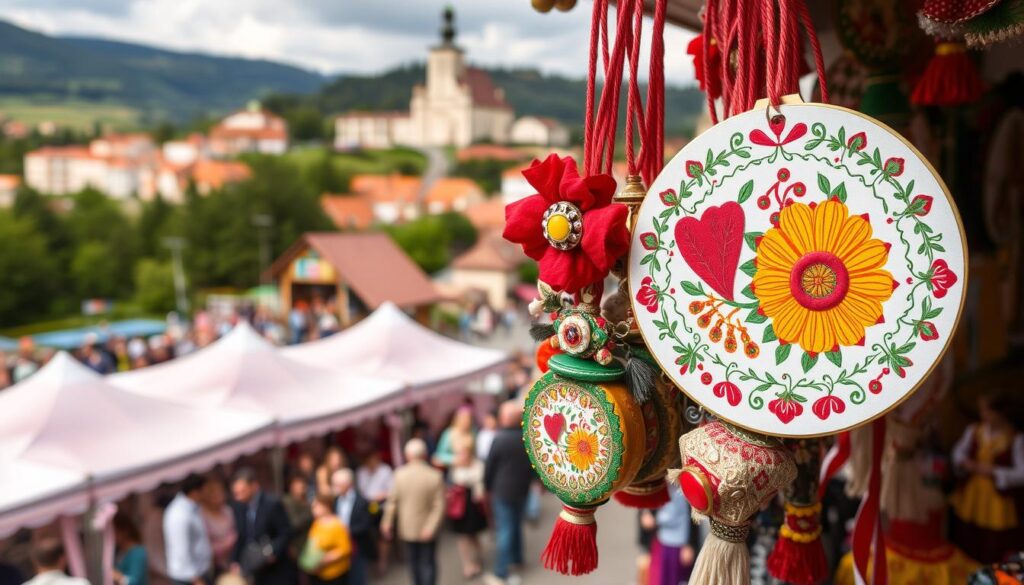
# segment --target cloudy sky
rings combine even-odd
[[[327,73],[373,73],[396,65],[424,60],[426,48],[436,41],[442,8],[449,3],[456,8],[459,40],[472,62],[485,65],[538,67],[544,71],[583,77],[586,67],[590,4],[584,0],[570,13],[537,14],[530,6],[530,0],[4,0],[0,5],[0,18],[47,34],[92,36],[143,43],[167,48],[237,56],[266,58],[290,63]],[[666,73],[671,83],[692,83],[692,68],[684,48],[692,34],[669,25],[666,35]]]

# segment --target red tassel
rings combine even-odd
[[[820,537],[821,532],[820,521],[821,505],[817,504],[806,506],[799,506],[787,503],[785,519],[774,548],[767,559],[767,567],[770,574],[778,580],[796,585],[817,585],[825,580],[829,575],[828,564]]]
[[[911,96],[913,104],[931,106],[957,106],[975,102],[981,98],[984,90],[984,83],[973,60],[967,55],[965,45],[957,42],[939,42],[935,48],[935,53],[916,85]]]
[[[777,540],[774,548],[767,560],[767,568],[771,575],[778,580],[796,585],[817,585],[825,580],[828,575],[828,565],[823,546],[820,538],[808,543],[800,543],[780,536]]]
[[[593,509],[579,509],[564,505],[555,524],[549,541],[541,556],[545,568],[566,575],[580,576],[592,572],[598,566],[598,550],[596,540],[597,527]]]
[[[661,507],[670,501],[670,496],[664,479],[649,484],[630,486],[619,491],[614,494],[614,499],[623,506],[631,508],[646,509],[656,509]]]

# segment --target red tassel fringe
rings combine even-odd
[[[965,47],[961,43],[940,42],[935,49],[935,54],[929,62],[911,94],[911,100],[914,104],[929,106],[957,106],[979,101],[984,91],[984,83],[973,60],[967,55]]]
[[[586,510],[564,506],[556,521],[549,541],[541,556],[545,568],[566,575],[578,576],[590,573],[598,567],[598,550],[596,540],[597,526],[594,517],[594,510]]]
[[[670,501],[670,496],[666,484],[662,480],[659,487],[653,490],[648,490],[642,487],[642,493],[633,492],[628,488],[616,492],[613,497],[617,502],[626,507],[641,509],[656,509],[661,507]]]
[[[778,580],[796,585],[817,585],[825,580],[828,576],[828,565],[823,546],[820,538],[808,543],[799,543],[787,538],[780,536],[777,540],[774,548],[767,560],[767,567],[770,574]]]

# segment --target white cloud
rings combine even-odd
[[[277,60],[328,73],[371,73],[424,59],[428,47],[436,42],[444,0],[8,0],[0,10],[0,18],[50,34],[104,37],[179,50]],[[546,72],[582,78],[587,68],[590,7],[584,2],[568,13],[537,14],[525,0],[461,0],[455,3],[459,43],[466,48],[470,62],[492,66],[538,68]],[[684,47],[693,34],[671,26],[666,29],[666,72],[669,83],[692,83],[692,68]]]

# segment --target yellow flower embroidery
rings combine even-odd
[[[577,428],[568,435],[567,440],[566,455],[571,464],[579,470],[584,471],[588,470],[596,461],[598,453],[598,440],[596,435],[581,428]]]
[[[894,286],[892,275],[882,268],[887,262],[889,248],[880,240],[872,238],[872,227],[864,217],[850,215],[847,206],[831,199],[814,207],[799,203],[791,204],[781,212],[778,227],[768,230],[758,245],[756,261],[757,271],[751,285],[764,314],[771,319],[776,336],[783,341],[797,344],[808,353],[821,353],[862,342],[866,328],[878,322],[883,313],[882,304],[891,297]]]

